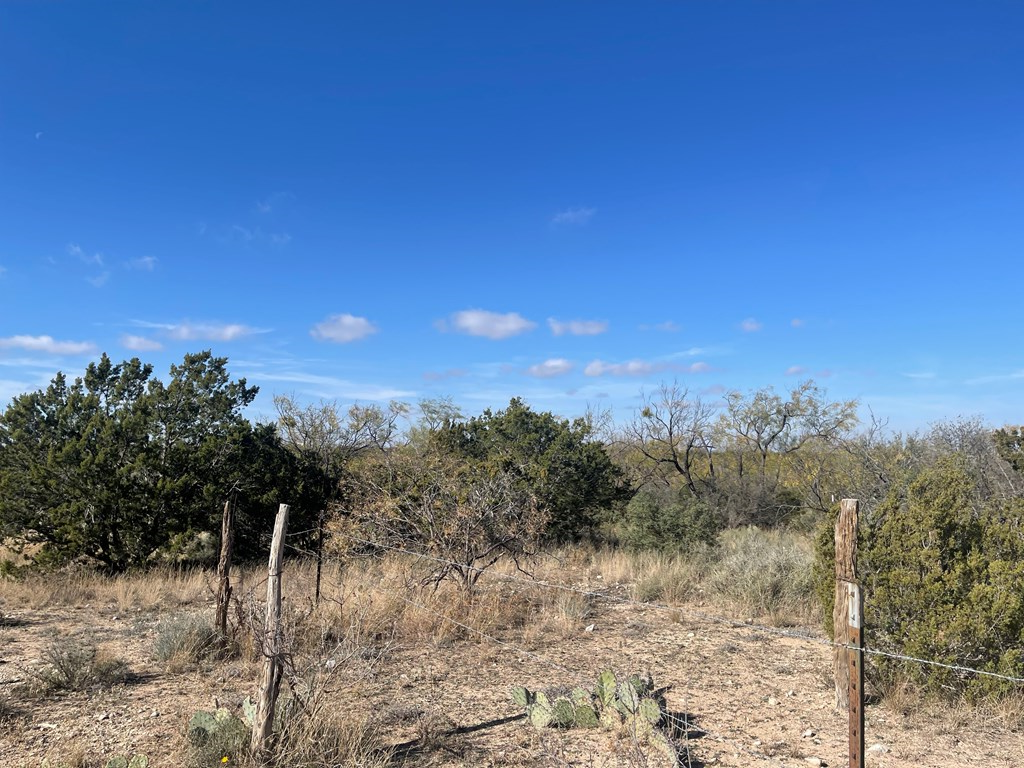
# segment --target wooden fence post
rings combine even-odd
[[[289,505],[281,504],[276,518],[268,568],[266,619],[261,645],[264,661],[252,731],[251,748],[253,753],[259,755],[264,751],[272,736],[276,701],[282,672],[280,654],[282,650],[281,605],[282,594],[281,585],[283,550],[289,510]]]
[[[843,499],[835,530],[836,557],[835,562],[836,575],[834,613],[834,663],[836,707],[841,710],[847,710],[849,717],[849,768],[864,768],[863,618],[863,595],[857,576],[857,536],[859,516],[859,501],[852,499]]]
[[[217,606],[215,623],[222,642],[227,643],[227,619],[230,599],[232,592],[230,581],[230,574],[233,540],[233,507],[230,496],[225,502],[222,518],[222,529],[220,553],[217,570],[218,580]]]

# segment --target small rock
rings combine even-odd
[[[57,728],[57,725],[52,723],[47,722],[43,722],[38,725],[39,729],[44,730],[52,730]]]
[[[786,694],[787,697],[794,697],[797,695],[796,694],[795,690],[788,690]]]
[[[155,718],[159,716],[159,712],[156,709],[152,710],[149,716],[151,718]]]
[[[775,698],[770,696],[767,702],[769,706],[775,706],[779,704],[779,701]]]
[[[810,765],[820,768],[827,766],[827,763],[823,760],[817,757],[805,757],[804,761]]]
[[[109,713],[101,713],[95,716],[96,721],[101,721],[109,719]]]
[[[595,629],[596,625],[594,624],[590,624],[585,627],[584,631],[587,632],[593,632]]]
[[[695,633],[691,632],[689,632],[687,636],[689,638],[693,638],[695,635]]]
[[[808,729],[802,733],[802,738],[812,738],[817,735],[816,731],[813,729]]]
[[[877,743],[867,748],[867,752],[875,754],[885,754],[891,751],[888,747],[881,743]]]

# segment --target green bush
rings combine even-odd
[[[641,550],[693,550],[713,546],[719,529],[719,520],[716,512],[703,501],[692,497],[686,491],[680,492],[668,489],[645,489],[632,498],[626,509],[626,527],[623,537],[624,542],[631,548]]]
[[[873,534],[863,542],[860,559],[866,591],[865,622],[874,646],[937,662],[1016,676],[1024,675],[1024,540],[1021,535],[1024,500],[979,500],[971,473],[957,456],[942,459],[905,488],[891,493],[877,511]],[[932,666],[881,659],[876,663],[884,676],[904,675],[934,691],[959,691],[971,695],[1000,690],[1005,686],[996,680]]]
[[[865,628],[868,647],[936,662],[1018,677],[1024,676],[1024,499],[984,498],[966,458],[955,454],[942,458],[908,482],[893,488],[875,510],[862,510],[858,544],[858,575],[865,589]],[[868,664],[886,688],[902,680],[943,696],[963,694],[972,697],[1011,692],[1011,683],[925,664],[872,656]],[[818,538],[815,581],[823,603],[825,625],[831,633],[834,592],[834,513]]]

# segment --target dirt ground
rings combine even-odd
[[[600,730],[537,731],[520,719],[508,692],[512,685],[542,688],[590,684],[601,669],[649,672],[658,686],[667,686],[668,709],[686,725],[685,766],[847,766],[847,719],[833,710],[830,678],[831,650],[822,643],[767,634],[750,627],[727,626],[695,618],[684,606],[677,610],[598,602],[576,628],[557,636],[524,639],[521,629],[494,633],[504,644],[472,636],[446,643],[390,645],[385,659],[338,706],[358,706],[385,724],[389,741],[398,747],[395,764],[443,766],[577,766],[632,765],[622,745]],[[14,713],[0,723],[0,766],[25,767],[101,764],[112,756],[144,752],[154,767],[182,765],[183,733],[193,711],[223,706],[237,710],[243,698],[256,690],[251,664],[230,661],[175,671],[152,659],[159,615],[149,610],[119,611],[114,603],[37,610],[19,607],[7,601],[0,636],[0,694]],[[881,703],[867,708],[868,765],[877,768],[937,768],[955,764],[1008,768],[1024,765],[1024,734],[968,708],[911,708],[905,713]],[[35,698],[18,695],[40,667],[45,646],[56,636],[85,634],[128,661],[136,675],[127,683],[106,691]],[[436,738],[418,744],[424,716],[434,718]]]

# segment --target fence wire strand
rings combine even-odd
[[[641,601],[628,597],[578,588],[539,579],[526,578],[516,575],[500,573],[470,565],[463,564],[418,551],[379,543],[344,533],[335,533],[354,542],[444,565],[451,565],[499,579],[569,592],[617,603],[674,612],[689,618],[730,627],[750,630],[827,647],[862,651],[865,655],[882,657],[996,679],[1016,684],[1024,684],[1024,678],[916,657],[898,652],[871,648],[863,648],[825,638],[812,636],[806,633],[706,613],[698,610],[649,601]]]

